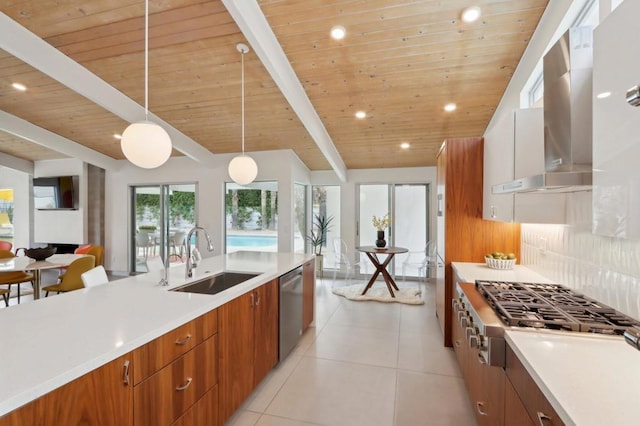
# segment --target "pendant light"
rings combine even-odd
[[[245,131],[244,126],[244,56],[249,50],[247,45],[241,43],[236,46],[238,51],[241,53],[242,63],[242,72],[241,76],[242,86],[242,116],[241,120],[242,134],[242,154],[233,158],[229,164],[228,169],[229,175],[234,182],[240,185],[246,185],[252,182],[256,178],[258,170],[256,162],[249,156],[245,155],[244,148]]]
[[[148,32],[149,0],[145,0],[145,98],[144,102],[145,114],[145,120],[133,123],[128,126],[122,134],[121,143],[121,148],[125,156],[130,162],[139,167],[149,169],[158,167],[165,163],[170,157],[172,150],[172,145],[171,140],[168,134],[161,126],[148,120]]]

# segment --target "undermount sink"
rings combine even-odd
[[[209,294],[213,295],[244,282],[259,275],[260,274],[251,273],[223,272],[223,273],[181,286],[171,290],[181,292],[194,293]]]

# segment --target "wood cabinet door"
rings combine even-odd
[[[509,379],[505,376],[505,392],[504,417],[505,425],[534,426],[533,422],[529,416],[526,409],[518,396]]]
[[[302,328],[303,332],[309,327],[313,320],[314,316],[314,306],[315,284],[315,261],[311,260],[303,265],[303,323]]]
[[[564,425],[560,417],[535,382],[517,356],[509,346],[507,346],[506,353],[506,361],[505,372],[522,403],[529,415],[529,417],[540,424],[549,425]]]
[[[219,402],[220,424],[225,422],[241,404],[253,389],[254,383],[253,363],[254,355],[254,313],[253,304],[254,294],[251,292],[237,298],[220,307],[218,311],[219,343]]]
[[[218,425],[218,386],[216,385],[211,389],[195,404],[175,422],[172,426],[214,426]]]
[[[279,284],[277,279],[260,287],[255,290],[254,309],[254,330],[255,334],[254,351],[254,384],[257,385],[269,372],[277,363],[279,346],[278,341],[279,314],[278,312]]]
[[[135,407],[134,412],[136,426],[148,425],[153,426],[170,425],[184,413],[210,389],[217,383],[216,359],[217,345],[217,336],[213,336],[136,386],[134,390]]]
[[[479,425],[496,426],[504,425],[504,383],[505,377],[504,370],[499,367],[493,367],[484,363],[477,349],[473,348],[469,348],[467,370],[469,396],[475,412],[476,419]]]
[[[36,425],[40,426],[77,425],[120,426],[119,425],[133,425],[133,393],[132,378],[129,373],[128,385],[125,381],[126,372],[131,370],[131,363],[128,370],[124,364],[131,361],[131,354],[127,354],[55,390],[1,418],[0,425]]]

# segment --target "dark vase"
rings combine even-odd
[[[384,231],[377,231],[377,239],[375,243],[377,247],[382,248],[386,246],[386,242],[384,238],[385,238]]]

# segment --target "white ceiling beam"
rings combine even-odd
[[[260,8],[256,0],[221,0],[235,21],[265,67],[303,124],[318,147],[342,182],[347,180],[346,166],[299,80]]]
[[[25,120],[4,111],[0,111],[0,129],[15,136],[53,150],[73,158],[76,158],[104,169],[107,170],[117,170],[120,166],[120,161],[100,153],[50,131],[35,125]]]
[[[34,171],[34,162],[26,160],[4,153],[0,153],[0,166],[15,170],[29,174],[33,175]]]
[[[10,18],[5,13],[0,13],[0,47],[11,54],[112,113],[131,123],[144,120],[145,112],[143,107],[84,67],[73,60]],[[174,148],[195,161],[211,167],[216,166],[214,154],[154,114],[149,111],[149,119],[163,127],[169,133]]]

